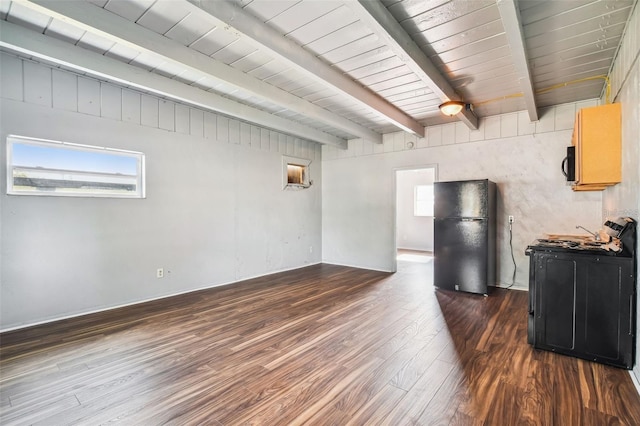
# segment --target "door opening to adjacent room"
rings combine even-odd
[[[436,166],[425,166],[418,168],[396,170],[396,214],[395,231],[396,257],[398,268],[401,269],[410,263],[431,263],[433,255],[433,187],[436,177]]]

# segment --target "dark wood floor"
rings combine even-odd
[[[411,424],[492,425],[640,425],[640,400],[627,371],[533,349],[526,344],[527,293],[500,289],[486,297],[437,291],[430,285],[432,262],[401,262],[399,273],[390,274],[329,265],[319,265],[229,286],[1,335],[1,424],[89,425],[110,424],[234,425],[238,424],[399,425]]]

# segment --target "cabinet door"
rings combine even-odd
[[[635,284],[633,259],[600,256],[544,253],[535,255],[535,266],[534,331],[534,347],[540,348],[620,367],[631,368],[633,364],[633,353],[635,334]]]
[[[607,186],[621,182],[621,110],[620,103],[581,109],[578,114],[571,143],[576,147],[576,181],[575,190],[601,190]]]
[[[572,351],[576,349],[576,300],[577,295],[576,264],[575,260],[558,258],[554,256],[547,256],[543,255],[539,257],[536,290],[536,310],[535,314],[536,346],[547,349],[555,350]]]
[[[584,282],[585,302],[584,327],[585,345],[584,352],[589,359],[630,368],[633,362],[631,358],[634,332],[632,323],[634,302],[633,281],[631,268],[632,264],[629,259],[610,260],[600,258],[586,261],[581,269],[580,279]]]

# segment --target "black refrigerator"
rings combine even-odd
[[[434,285],[439,288],[488,295],[488,286],[495,286],[496,242],[496,184],[485,179],[453,182],[435,182],[434,187]]]

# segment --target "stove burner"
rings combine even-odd
[[[580,243],[575,241],[567,240],[558,240],[542,239],[538,239],[537,242],[541,245],[557,247],[576,247],[580,245]]]
[[[605,243],[597,241],[580,241],[557,239],[537,239],[534,245],[543,248],[557,248],[577,250],[605,251],[603,247]]]

